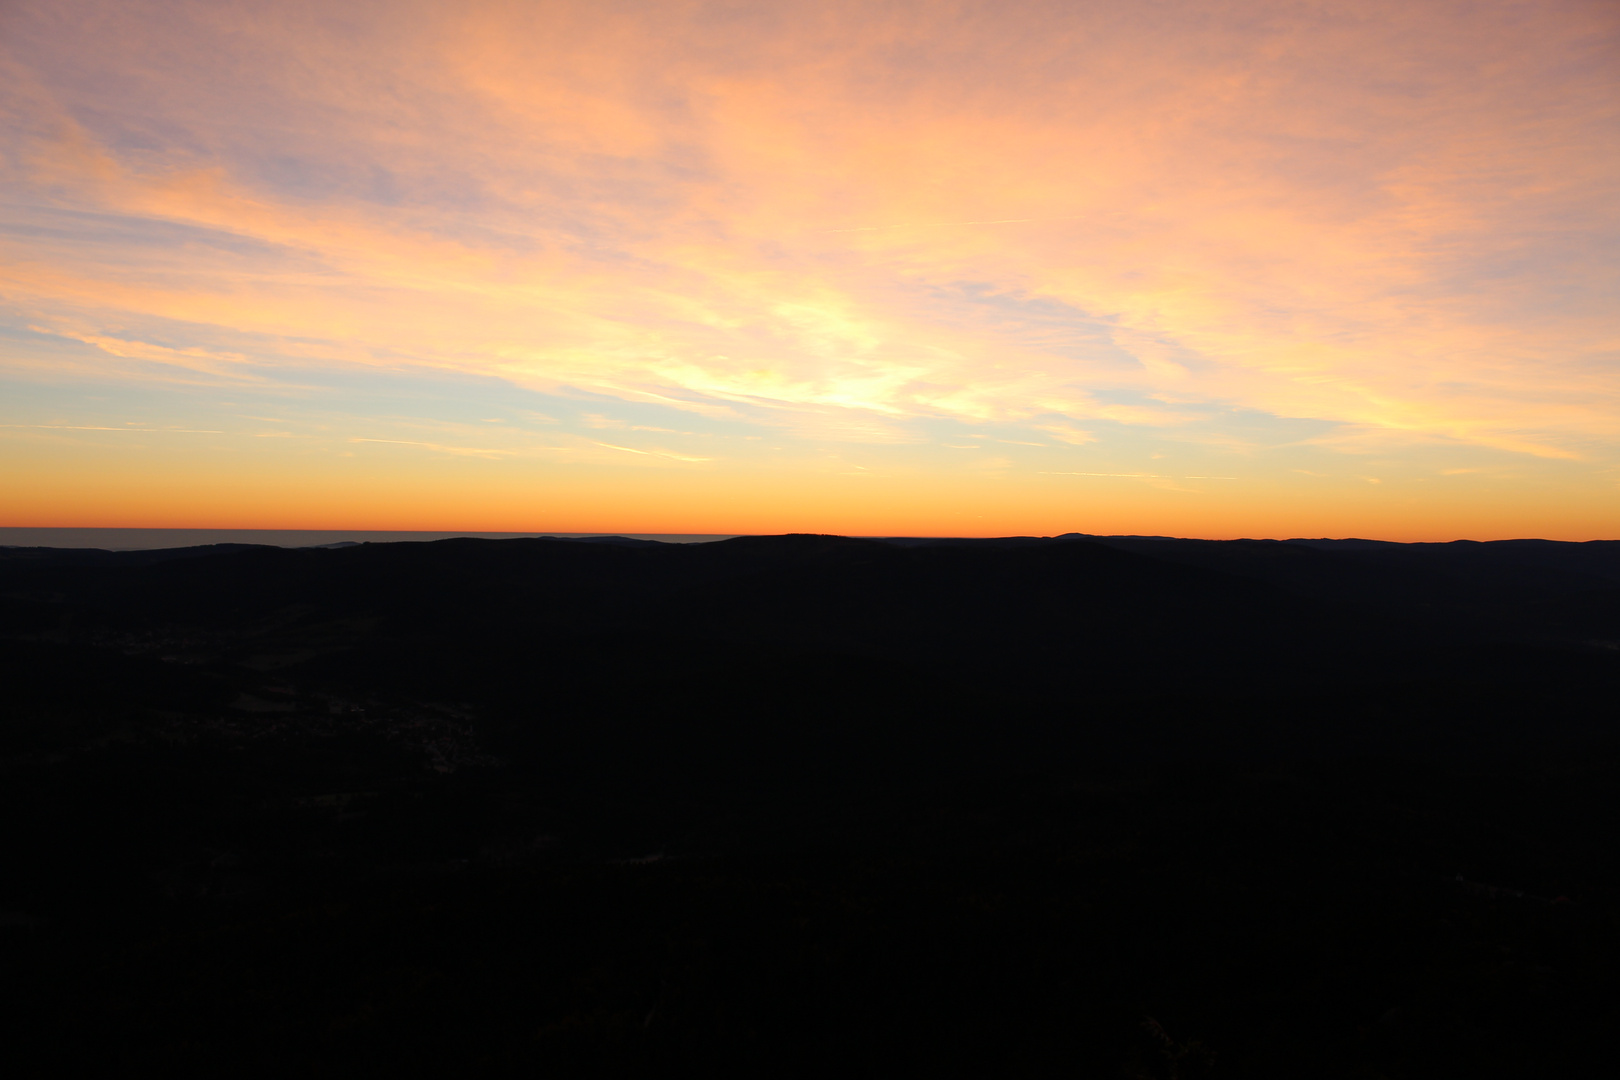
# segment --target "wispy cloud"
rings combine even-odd
[[[413,440],[386,439],[363,437],[350,437],[347,441],[351,443],[377,443],[417,447],[441,453],[485,457],[501,457],[511,455],[514,451],[506,449],[461,446]]]
[[[1599,467],[1620,457],[1615,297],[1620,291],[1620,11],[1602,0],[1455,4],[1377,0],[1348,9],[1255,0],[1214,11],[1188,1],[1136,6],[973,0],[747,5],[624,3],[405,5],[357,0],[336,10],[282,2],[242,11],[201,0],[20,0],[0,12],[0,123],[11,152],[0,164],[0,328],[37,333],[76,353],[0,340],[0,375],[78,380],[98,372],[139,385],[280,387],[318,393],[299,373],[428,371],[488,379],[589,407],[563,428],[648,432],[681,449],[593,444],[619,453],[707,463],[679,440],[741,429],[804,441],[912,448],[908,469],[957,470],[966,436],[929,434],[928,424],[995,430],[1006,446],[1068,448],[1156,437],[1202,448],[1209,477],[1228,470],[1222,454],[1258,452],[1230,416],[1316,421],[1326,431],[1293,441],[1295,455],[1400,453],[1431,446]],[[510,456],[398,430],[376,439],[463,456]],[[649,421],[626,407],[671,409]]]
[[[1061,442],[1072,445],[1082,445],[1096,441],[1096,437],[1092,432],[1079,429],[1070,424],[1062,423],[1043,423],[1030,425],[1036,430],[1045,432]]]
[[[0,424],[0,427],[49,430],[88,431],[105,431],[125,433],[156,434],[176,433],[181,434],[224,434],[224,431],[215,429],[190,429],[167,427],[156,428],[152,427],[80,425],[23,424]]]
[[[610,449],[617,450],[644,456],[660,457],[681,462],[701,462],[714,460],[710,458],[685,455],[659,449],[642,449],[598,442],[595,445]]]

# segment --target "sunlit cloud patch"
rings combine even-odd
[[[1589,535],[1620,528],[1620,275],[1620,11],[1604,2],[1300,4],[911,3],[317,5],[52,0],[0,10],[4,140],[0,210],[0,453],[66,496],[24,479],[8,496],[29,518],[129,518],[134,503],[97,502],[99,448],[37,441],[110,425],[120,400],[140,403],[152,422],[271,444],[252,467],[264,517],[302,513],[290,495],[303,478],[340,512],[345,482],[393,493],[348,505],[369,524],[713,532],[801,527],[851,531],[1179,531],[1213,535],[1333,528],[1404,536],[1527,531]],[[149,462],[164,524],[212,513],[199,468],[175,449]],[[321,470],[322,455],[430,455],[470,479],[422,472],[410,500],[407,458],[377,458],[378,479]],[[1143,497],[1055,490],[1056,477],[1153,480]],[[1372,503],[1366,462],[1388,460]]]

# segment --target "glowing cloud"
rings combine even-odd
[[[0,9],[4,198],[0,214],[0,359],[11,433],[100,422],[88,400],[142,393],[171,421],[213,431],[217,400],[268,397],[301,436],[335,454],[394,445],[534,471],[482,481],[486,502],[425,494],[425,527],[652,528],[668,518],[635,484],[600,472],[601,501],[550,503],[567,521],[524,518],[510,499],[573,468],[692,471],[682,532],[802,527],[874,531],[1148,531],[1291,531],[1614,531],[1619,524],[1620,9],[1607,2],[1178,3],[672,3],[264,4],[50,0]],[[446,406],[379,406],[403,379],[419,401],[465,386],[531,415],[501,437]],[[1222,479],[1220,497],[1153,487],[1154,503],[1053,493],[1054,477]],[[99,459],[12,440],[6,461],[61,480]],[[113,504],[53,502],[15,488],[28,524],[129,514]],[[1376,503],[1350,503],[1311,473],[1357,483],[1367,457],[1390,458]],[[816,477],[891,476],[912,502],[828,487]],[[165,523],[192,524],[207,498],[176,480]],[[263,467],[291,484],[318,468],[292,449]],[[970,436],[993,437],[1007,456],[968,465]],[[1438,500],[1411,484],[1480,484]],[[965,497],[995,508],[988,520],[955,509]],[[262,525],[302,512],[271,499]]]

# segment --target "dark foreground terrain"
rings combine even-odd
[[[1135,538],[886,542],[792,535],[689,546],[529,539],[297,549],[219,546],[153,553],[0,548],[0,936],[7,1054],[44,1072],[113,1069],[275,1077],[421,1074],[1194,1077],[1577,1077],[1620,1068],[1620,543],[1388,545],[1359,542],[1209,542]]]

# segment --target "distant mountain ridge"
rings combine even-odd
[[[1613,1014],[1620,807],[1620,603],[1612,544],[1411,545],[1097,537],[897,540],[792,534],[688,544],[606,539],[471,539],[301,547],[219,544],[157,552],[0,548],[0,812],[9,842],[0,909],[15,1045],[173,1070],[173,1062],[271,1061],[270,1073],[353,1073],[551,1072],[560,1075],[862,1075],[871,1044],[889,1048],[892,1074],[958,1075],[1527,1077],[1572,1075]],[[1054,1068],[1008,1072],[1008,1049],[1046,1039]],[[795,1069],[840,1032],[856,1032],[840,1067]],[[735,1072],[698,1068],[739,1046],[776,1048]],[[1220,1053],[1215,1071],[1165,1053],[1199,1045]],[[1545,1046],[1573,1048],[1542,1070]]]
[[[106,650],[179,659],[237,694],[265,671],[323,693],[387,692],[474,703],[517,756],[601,758],[663,745],[670,754],[781,754],[807,736],[829,762],[851,752],[843,740],[879,733],[892,754],[928,729],[927,751],[971,761],[976,744],[1147,748],[1173,727],[1179,753],[1270,740],[1293,751],[1416,741],[1450,750],[1482,748],[1469,716],[1526,740],[1599,737],[1608,730],[1620,658],[1620,542],[1381,545],[1311,541],[1212,541],[1118,537],[876,540],[801,534],[678,545],[616,539],[467,539],[296,549],[227,545],[153,552],[0,548],[0,635],[92,665]],[[1414,723],[1368,727],[1367,716],[1388,714],[1392,694]],[[1180,716],[1212,716],[1189,733]]]

